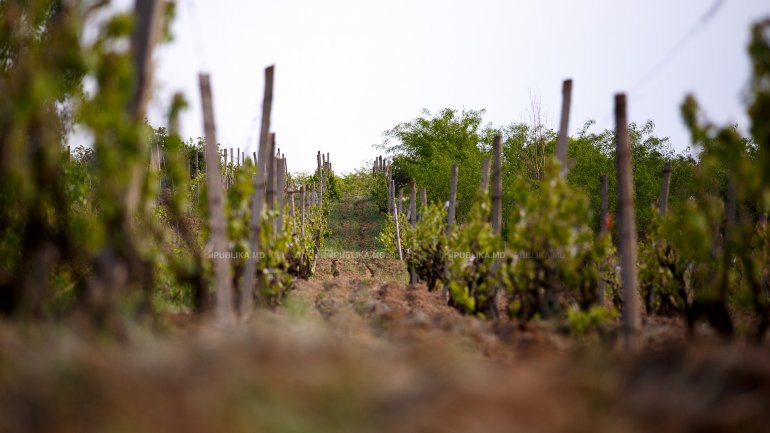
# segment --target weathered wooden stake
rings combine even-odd
[[[255,284],[256,276],[256,264],[261,251],[260,239],[261,235],[261,224],[265,200],[267,176],[267,163],[269,159],[270,145],[270,120],[272,104],[274,71],[274,67],[270,66],[265,71],[265,82],[261,122],[261,129],[258,149],[260,158],[254,160],[258,167],[254,179],[254,192],[252,196],[250,228],[250,251],[244,268],[240,290],[240,312],[242,317],[247,316],[253,307],[253,295],[255,288],[259,291]]]
[[[315,206],[318,206],[318,197],[315,183],[312,183],[311,186],[312,195],[311,196],[311,204]]]
[[[221,323],[226,323],[232,321],[232,295],[233,289],[232,284],[231,271],[227,258],[229,252],[225,218],[223,186],[218,163],[216,131],[215,127],[209,75],[205,74],[199,74],[199,83],[203,108],[203,118],[206,141],[206,151],[205,156],[208,161],[209,172],[206,178],[208,194],[209,227],[214,260],[215,288],[216,299],[215,312],[217,320]]]
[[[389,214],[393,214],[393,207],[395,203],[395,191],[391,189],[394,188],[394,184],[392,181],[392,174],[388,166],[386,170],[386,176],[388,188],[388,194],[387,211]]]
[[[145,117],[147,104],[151,96],[154,69],[152,52],[159,38],[163,7],[163,2],[159,0],[136,0],[134,8],[134,14],[136,21],[131,38],[131,47],[136,78],[132,94],[127,105],[128,112],[132,115],[135,122],[141,122]],[[133,225],[135,212],[139,204],[141,196],[141,187],[147,169],[146,165],[135,165],[131,171],[125,197],[125,205],[123,213],[123,224],[128,227]],[[154,150],[149,142],[141,140],[142,152],[149,151],[151,170],[160,171],[160,149]]]
[[[317,153],[317,170],[319,182],[318,197],[318,205],[321,206],[323,205],[323,196],[324,186],[323,181],[322,162],[321,153],[319,150]]]
[[[306,190],[305,186],[301,186],[300,189],[300,238],[304,239],[305,215],[306,203]]]
[[[290,204],[290,213],[292,228],[292,236],[296,236],[296,228],[297,220],[296,222],[295,203],[295,195],[296,194],[293,193],[289,194]]]
[[[420,189],[420,195],[421,213],[424,213],[424,210],[427,206],[427,197],[426,188],[422,187]]]
[[[267,164],[267,177],[268,175],[266,196],[267,210],[269,212],[275,209],[276,189],[276,167],[275,144],[275,133],[271,133],[270,148]]]
[[[416,184],[413,180],[411,184],[410,197],[409,220],[413,230],[416,226],[417,219],[416,210]],[[413,265],[409,267],[410,277],[410,284],[417,282],[417,278],[416,271]]]
[[[276,176],[276,181],[277,185],[276,192],[278,211],[278,215],[276,223],[276,234],[280,234],[283,230],[284,213],[285,181],[285,159],[279,158],[275,160],[277,165]]]
[[[482,162],[481,190],[484,192],[488,191],[489,180],[489,176],[490,162],[489,158],[485,158]]]
[[[403,261],[403,256],[400,238],[400,231],[398,213],[394,206],[391,211],[391,215],[393,216],[395,225],[395,233],[399,258],[400,261]],[[395,183],[392,179],[390,183],[389,193],[391,196],[395,196]],[[394,197],[391,197],[392,202]]]
[[[631,156],[629,144],[626,98],[626,94],[617,94],[615,98],[616,132],[617,193],[618,197],[618,218],[620,233],[621,274],[623,290],[623,303],[622,320],[625,346],[627,350],[637,350],[639,346],[639,334],[641,326],[640,311],[640,302],[638,290],[637,261],[637,239],[634,210],[633,185]]]
[[[502,136],[496,133],[493,143],[493,162],[492,173],[491,220],[492,228],[495,234],[500,235],[502,226]]]
[[[563,82],[562,96],[563,94],[562,108],[559,134],[557,146],[557,154],[561,167],[561,174],[566,177],[568,170],[568,136],[569,120],[571,103],[572,83],[572,79],[568,79]]]
[[[455,218],[456,198],[457,189],[458,169],[458,164],[453,164],[451,168],[450,183],[450,189],[448,209],[447,215],[447,219],[446,236],[449,237],[451,233],[451,229],[454,223]]]
[[[133,114],[136,119],[141,120],[145,115],[146,107],[152,91],[153,69],[152,52],[159,36],[160,23],[162,18],[162,12],[163,2],[159,0],[135,0],[134,14],[137,18],[131,41],[131,48],[133,53],[134,71],[136,71],[136,82],[134,92],[129,103],[129,112]]]
[[[409,220],[412,226],[415,227],[417,219],[416,216],[416,182],[413,181],[411,184],[410,197]]]

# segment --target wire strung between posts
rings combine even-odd
[[[642,99],[636,95],[638,91],[642,90],[651,80],[675,59],[694,37],[702,31],[705,27],[717,14],[721,10],[726,0],[715,0],[701,17],[678,41],[667,53],[667,54],[651,68],[633,85],[628,93],[630,95],[634,95],[635,101]],[[606,116],[603,117],[601,122],[597,123],[597,126],[602,127],[611,121],[614,117],[614,109],[609,109]]]
[[[670,62],[674,60],[685,47],[717,14],[725,2],[725,0],[716,0],[702,16],[700,20],[694,24],[668,52],[664,57],[643,76],[636,83],[632,88],[632,92],[638,91],[642,88],[655,76],[667,66]]]

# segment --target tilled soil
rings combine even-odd
[[[429,292],[423,284],[406,285],[406,273],[399,260],[362,257],[321,258],[313,279],[297,282],[283,306],[274,311],[259,311],[242,323],[223,327],[207,321],[189,322],[173,317],[174,326],[161,333],[129,324],[124,342],[83,335],[53,324],[24,326],[0,323],[0,433],[9,432],[330,432],[770,432],[770,349],[737,343],[727,344],[707,335],[687,340],[680,320],[648,318],[644,330],[645,349],[634,355],[620,351],[612,328],[599,338],[587,339],[570,336],[562,325],[545,321],[524,325],[505,318],[497,322],[462,315],[448,306],[441,291]],[[349,236],[371,237],[377,226],[351,223]]]

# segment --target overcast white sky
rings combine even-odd
[[[694,92],[712,121],[745,123],[743,95],[749,72],[746,50],[750,22],[770,14],[768,0],[726,0],[716,14],[701,27],[678,54],[641,87],[636,84],[675,47],[712,6],[713,0],[656,0],[634,1],[602,0],[387,0],[262,0],[179,0],[174,42],[158,50],[157,90],[151,106],[150,121],[161,125],[171,93],[182,90],[191,104],[182,121],[182,134],[188,137],[203,136],[197,80],[199,70],[211,73],[218,137],[223,146],[245,148],[249,154],[256,149],[265,67],[274,63],[276,70],[272,123],[280,149],[287,155],[290,171],[314,169],[316,151],[330,152],[336,172],[349,171],[370,162],[377,152],[371,145],[382,142],[382,131],[420,115],[421,109],[462,108],[487,109],[485,120],[497,125],[526,120],[531,93],[539,96],[550,127],[556,127],[561,100],[561,83],[564,78],[574,78],[571,130],[576,131],[589,118],[597,121],[596,129],[612,128],[612,95],[621,90],[629,93],[629,113],[632,121],[655,120],[658,135],[670,137],[674,148],[684,150],[690,142],[679,116],[679,105],[687,92]]]

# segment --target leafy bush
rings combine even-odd
[[[370,199],[377,207],[380,212],[384,213],[388,212],[387,206],[388,200],[388,190],[389,190],[387,178],[385,174],[379,173],[370,175],[372,179],[369,185],[368,195]]]
[[[522,179],[516,191],[515,207],[509,223],[508,246],[513,253],[505,269],[509,300],[509,313],[517,318],[528,320],[538,317],[547,318],[563,314],[566,306],[574,303],[585,311],[597,302],[599,266],[607,257],[610,245],[608,235],[597,239],[590,227],[591,214],[587,197],[568,185],[560,175],[558,163],[552,160],[546,166],[544,177],[537,185],[537,190],[529,191]]]
[[[340,190],[353,197],[362,198],[368,196],[373,186],[376,181],[371,171],[371,167],[364,167],[357,169],[351,173],[347,173],[337,178],[338,185]]]
[[[304,229],[301,225],[301,219],[300,215],[296,215],[296,223],[289,218],[286,223],[289,225],[284,230],[289,234],[293,233],[287,254],[288,266],[288,272],[293,276],[304,279],[308,279],[313,274],[316,246],[316,237],[318,232],[324,233],[326,229],[326,218],[323,211],[315,206],[308,206],[306,209],[306,219]],[[319,249],[323,247],[325,236],[318,237]]]
[[[641,295],[647,314],[674,315],[685,315],[688,310],[690,301],[687,289],[687,280],[690,275],[687,262],[679,251],[668,239],[665,232],[664,221],[658,214],[656,209],[653,209],[653,218],[647,238],[639,243],[639,282]]]
[[[287,294],[293,280],[292,276],[289,272],[289,263],[287,256],[290,250],[291,232],[281,229],[277,230],[272,221],[277,216],[277,212],[273,211],[268,213],[267,218],[262,220],[261,241],[261,255],[259,259],[257,269],[259,293],[258,299],[264,306],[277,307]]]
[[[485,192],[478,192],[466,222],[458,227],[451,235],[448,242],[447,274],[450,305],[464,313],[487,316],[496,312],[494,295],[501,282],[499,278],[500,269],[496,269],[495,260],[501,260],[502,242],[499,236],[494,233],[488,219],[491,211],[489,194]]]
[[[409,230],[408,242],[405,250],[407,263],[414,268],[419,280],[425,282],[431,291],[435,289],[439,282],[443,281],[443,276],[445,272],[446,254],[446,246],[445,230],[447,218],[447,211],[441,204],[435,203],[422,208],[418,220],[414,229]]]

